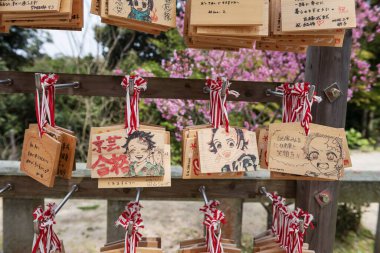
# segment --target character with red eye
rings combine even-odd
[[[248,154],[244,152],[248,147],[248,140],[245,139],[244,133],[241,129],[235,128],[231,128],[228,134],[224,128],[218,129],[212,129],[212,138],[209,144],[209,151],[214,154],[216,154],[216,164],[221,166],[221,172],[256,171],[257,167],[256,156],[252,154]]]
[[[131,6],[131,11],[128,16],[128,18],[134,19],[136,20],[143,21],[151,23],[152,21],[151,14],[150,16],[152,9],[153,11],[153,0],[128,0],[129,6]]]
[[[306,157],[310,162],[310,164],[317,170],[313,171],[307,171],[306,174],[308,176],[312,176],[317,177],[321,175],[328,177],[340,177],[343,167],[342,139],[335,137],[317,133],[308,135],[304,150]]]

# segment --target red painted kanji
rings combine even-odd
[[[110,158],[104,157],[103,155],[99,155],[97,160],[91,167],[92,169],[96,169],[99,176],[103,177],[111,173],[116,173],[114,174],[119,175],[119,173],[128,173],[129,171],[129,162],[126,155],[124,154],[116,155],[118,154],[112,154]]]
[[[92,151],[96,151],[97,153],[101,153],[102,147],[104,140],[102,140],[101,141],[100,136],[97,136],[95,141],[92,142],[92,144],[96,146],[96,147],[92,149]]]
[[[106,139],[107,143],[107,147],[105,148],[107,152],[109,152],[116,149],[120,149],[120,145],[119,147],[116,143],[116,140],[123,138],[120,136],[110,136]]]

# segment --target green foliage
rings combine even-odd
[[[87,74],[93,74],[98,72],[98,67],[95,60],[93,56],[88,56],[81,58],[69,57],[65,56],[61,56],[54,58],[47,56],[42,56],[44,57],[37,58],[32,66],[27,66],[23,68],[23,71],[38,72],[66,73]]]
[[[340,240],[341,241],[346,241],[347,239],[347,235],[351,232],[357,233],[360,226],[360,223],[362,215],[361,207],[353,204],[347,203],[340,203],[342,204],[338,204],[338,214],[337,219],[336,234],[336,238]]]
[[[350,149],[367,149],[374,146],[375,142],[371,139],[367,139],[363,137],[361,133],[356,130],[352,128],[350,130],[346,131],[346,133],[348,144]]]
[[[5,64],[6,69],[13,70],[20,70],[24,66],[31,65],[34,59],[41,57],[43,55],[40,49],[43,43],[50,41],[50,37],[45,33],[40,32],[40,33],[33,29],[24,29],[12,27],[9,34],[0,34],[0,59],[1,65]]]

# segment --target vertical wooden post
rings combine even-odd
[[[227,222],[222,228],[222,234],[223,238],[232,239],[239,245],[241,245],[242,224],[243,212],[243,200],[241,199],[223,198],[224,199],[220,199],[221,203],[221,210],[225,213]]]
[[[376,234],[375,238],[374,253],[376,253],[380,252],[380,202],[379,205],[378,216],[377,223]]]
[[[107,200],[107,242],[111,242],[122,239],[125,237],[125,229],[121,227],[117,227],[115,226],[115,222],[123,211],[125,210],[125,206],[127,203],[127,201],[111,200]]]
[[[8,198],[4,197],[3,200],[3,253],[20,253],[31,252],[33,240],[34,233],[33,214],[34,209],[40,205],[44,205],[44,199],[28,199]]]
[[[347,96],[349,76],[350,55],[351,51],[351,31],[347,31],[345,38],[343,48],[321,47],[309,47],[307,54],[306,73],[306,81],[316,85],[317,94],[323,97],[323,102],[313,107],[313,122],[319,124],[340,128],[345,126],[347,102]],[[314,250],[318,253],[332,253],[336,229],[338,191],[340,182],[300,181],[297,184],[297,206],[313,214],[315,219],[316,225],[315,229],[307,231],[306,240],[310,245],[310,248]],[[335,82],[337,82],[343,95],[331,104],[324,93],[324,89]],[[319,206],[315,199],[315,195],[324,190],[328,190],[331,196],[329,204],[323,207]]]

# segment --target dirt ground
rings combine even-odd
[[[56,218],[57,223],[55,230],[64,243],[67,253],[91,253],[99,252],[99,248],[106,242],[106,201],[102,200],[70,200],[64,207]],[[159,236],[162,238],[163,248],[165,252],[174,252],[178,247],[179,241],[186,239],[196,238],[202,235],[202,216],[198,210],[203,202],[191,201],[182,202],[166,201],[146,201],[142,200],[143,207],[142,212],[144,220],[145,228],[142,233],[146,236]],[[255,203],[245,203],[243,211],[243,235],[250,238],[254,234],[258,233],[264,230],[266,225],[266,213],[261,204]],[[378,210],[378,204],[372,204],[368,209],[367,207],[361,223],[373,233],[375,233]],[[2,211],[0,212],[0,220],[2,224]],[[0,210],[2,210],[2,200],[0,203]],[[60,201],[48,199],[46,201]],[[2,225],[0,225],[0,229],[2,230]]]

